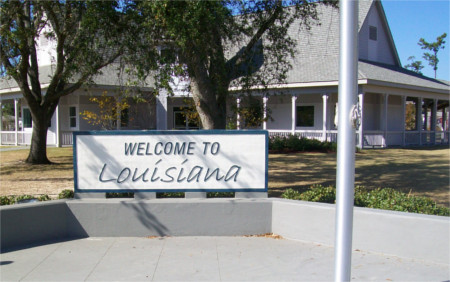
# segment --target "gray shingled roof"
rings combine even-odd
[[[392,83],[400,85],[404,87],[411,86],[421,87],[434,89],[450,91],[449,85],[442,81],[424,76],[400,67],[393,66],[360,60],[358,66],[360,79],[366,79],[379,82]]]
[[[338,72],[339,66],[339,11],[332,7],[320,5],[318,9],[320,20],[320,25],[312,25],[310,30],[293,25],[290,32],[294,38],[298,38],[298,42],[296,56],[292,63],[293,69],[288,73],[287,84],[297,83],[338,81],[339,76]],[[358,65],[359,69],[359,79],[366,79],[370,81],[384,82],[402,85],[406,85],[436,89],[449,91],[449,86],[443,82],[422,76],[416,74],[399,67],[360,60]],[[95,77],[94,82],[100,85],[107,85],[118,86],[127,78],[122,77],[120,81],[116,67],[112,66],[105,69],[102,74]],[[361,28],[374,0],[364,0],[359,2],[359,30]],[[51,72],[51,67],[44,67],[40,69],[41,84],[49,83],[49,75]],[[0,89],[18,87],[14,80],[10,80],[0,79]],[[149,81],[148,86],[154,85],[153,81]]]

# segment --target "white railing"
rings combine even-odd
[[[449,144],[450,135],[450,131],[439,131],[435,132],[431,131],[422,131],[420,134],[419,131],[389,131],[385,133],[384,131],[364,131],[363,142],[364,147],[375,147],[398,146],[417,146],[422,145],[445,144]],[[323,130],[296,130],[295,135],[300,137],[322,141],[323,141]],[[16,131],[0,131],[1,140],[1,145],[16,145]],[[18,145],[30,145],[32,132],[17,132]],[[66,131],[61,133],[60,146],[69,146],[73,145],[73,136],[72,132]],[[276,136],[285,137],[292,135],[292,130],[273,130],[269,130],[269,136],[272,137]],[[337,130],[326,130],[326,140],[329,142],[337,142]],[[356,132],[356,145],[358,145],[358,132]],[[419,142],[421,138],[423,142]]]
[[[291,135],[292,135],[292,131],[290,130],[268,130],[269,134],[269,137],[273,137],[277,136],[282,137],[287,137]]]
[[[322,134],[323,134],[321,130],[296,130],[294,133],[296,136],[311,139],[315,139],[322,140]],[[274,136],[287,137],[293,134],[292,130],[268,130],[269,132],[269,136]]]
[[[436,144],[449,144],[449,138],[450,132],[446,131],[448,132],[443,131],[439,131],[435,133],[436,140]]]
[[[310,139],[314,139],[322,141],[323,139],[323,131],[321,130],[296,130],[295,133],[296,136]],[[269,136],[271,137],[275,136],[286,137],[292,135],[292,130],[268,130],[269,132]],[[326,133],[326,140],[329,142],[336,142],[337,140],[337,130],[327,130]]]
[[[73,145],[73,136],[72,132],[61,132],[61,146],[64,146]]]
[[[16,132],[14,131],[2,131],[0,132],[1,138],[1,145],[16,145],[14,144],[22,145],[30,145],[31,143],[31,139],[32,133],[30,132],[23,132],[21,131],[17,132],[17,144],[16,141]]]

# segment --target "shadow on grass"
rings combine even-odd
[[[389,187],[407,193],[411,193],[415,195],[429,197],[438,203],[449,207],[449,162],[450,148],[441,146],[429,148],[365,150],[356,155],[355,185],[362,185],[369,189]],[[306,154],[270,155],[269,166],[269,197],[279,197],[285,189],[290,188],[303,192],[313,185],[335,186],[336,176],[336,154],[304,153]]]
[[[22,174],[31,172],[37,175],[40,173],[45,173],[54,171],[56,173],[69,170],[73,170],[73,162],[71,157],[65,157],[61,158],[58,158],[57,162],[53,162],[52,164],[44,165],[40,165],[28,164],[23,161],[12,163],[7,164],[2,166],[0,171],[0,175],[4,176],[8,175],[17,174]]]

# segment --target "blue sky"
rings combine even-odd
[[[420,60],[425,67],[422,71],[423,74],[430,77],[434,77],[434,71],[422,57],[425,51],[417,44],[420,38],[424,38],[428,42],[435,42],[437,37],[446,32],[447,36],[445,45],[445,49],[441,49],[438,54],[439,64],[438,62],[437,78],[450,81],[449,68],[450,43],[449,32],[450,22],[449,18],[450,10],[450,0],[412,0],[382,0],[382,2],[400,59],[403,66],[408,63],[407,59],[411,56],[415,56],[415,60]]]

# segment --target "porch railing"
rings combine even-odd
[[[17,132],[17,143],[16,140],[16,132],[14,131],[1,131],[1,145],[30,145],[31,143],[31,139],[32,133],[30,132],[23,132],[21,131]]]
[[[364,131],[363,140],[363,147],[367,148],[374,147],[405,146],[412,146],[440,144],[449,144],[450,135],[450,131],[439,131],[435,132],[431,131],[390,131],[386,132],[382,131]],[[323,141],[323,130],[296,130],[294,135],[301,137]],[[0,131],[1,140],[1,145],[16,145],[16,131]],[[19,131],[17,134],[17,145],[30,145],[32,133]],[[61,132],[60,141],[60,146],[69,146],[73,145],[73,132],[66,131]],[[286,137],[292,135],[292,130],[269,130],[269,137],[277,136]],[[337,142],[337,130],[326,130],[326,141],[331,142]],[[48,133],[48,143],[51,144],[55,143],[55,138],[54,133]],[[356,132],[356,145],[358,145],[358,132]]]
[[[449,144],[450,132],[446,131],[439,132],[423,131],[420,134],[419,131],[364,131],[363,136],[363,147],[366,148],[387,147],[392,146],[417,146],[422,145],[445,144]],[[296,130],[294,135],[301,137],[323,141],[323,132],[320,130]],[[292,130],[269,130],[269,136],[287,136],[292,135]],[[326,130],[326,140],[329,142],[337,142],[337,130]],[[359,138],[358,139],[359,132],[356,132],[356,146],[359,146],[358,142]],[[420,142],[421,138],[423,142]]]
[[[61,145],[64,146],[68,146],[73,145],[73,136],[72,132],[61,132]]]
[[[14,131],[0,131],[0,135],[1,137],[0,139],[1,145],[30,145],[31,143],[32,136],[32,132]],[[50,145],[55,145],[56,143],[56,138],[55,133],[49,131],[47,134],[47,144]],[[16,140],[16,134],[17,136],[17,143]],[[69,145],[71,144],[66,144]]]
[[[301,137],[310,139],[314,139],[318,140],[323,141],[323,131],[321,130],[296,130],[294,135]],[[292,130],[268,130],[269,132],[269,136],[271,137],[275,136],[286,137],[292,135]],[[337,140],[337,130],[327,130],[326,133],[326,140],[329,142],[336,142]]]

